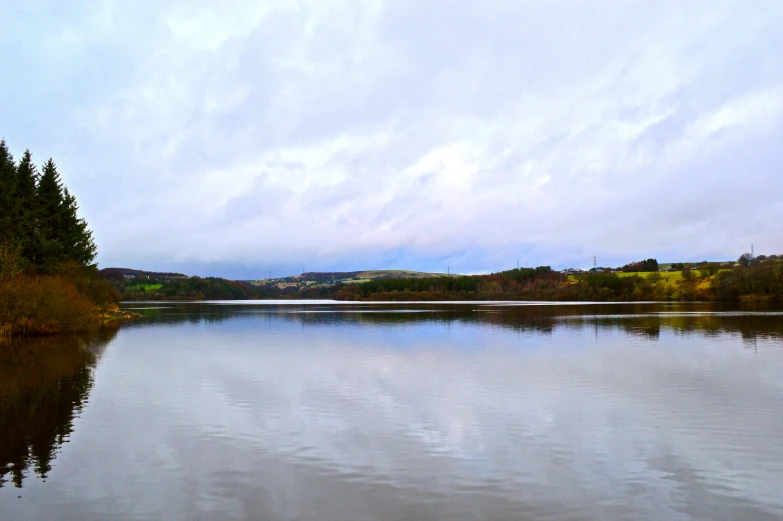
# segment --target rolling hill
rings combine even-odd
[[[357,284],[374,280],[419,278],[447,276],[447,273],[431,273],[403,270],[367,270],[365,271],[337,272],[306,272],[300,275],[278,278],[253,280],[248,282],[261,287],[276,287],[281,289],[290,288],[299,290],[308,288],[330,286],[340,283],[347,284]]]

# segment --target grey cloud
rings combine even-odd
[[[523,264],[585,265],[594,254],[616,263],[654,255],[666,260],[737,257],[752,240],[766,253],[782,247],[769,223],[782,218],[779,141],[783,127],[781,7],[778,3],[678,2],[597,3],[427,2],[305,3],[293,9],[289,3],[124,3],[11,6],[0,43],[9,73],[0,80],[2,132],[16,152],[29,145],[39,161],[53,154],[97,236],[102,264],[240,276],[263,269],[294,273],[303,262],[315,269],[390,267],[439,270],[452,263],[465,272],[504,269],[518,257]]]

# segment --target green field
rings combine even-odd
[[[157,290],[163,287],[163,284],[138,284],[127,287],[129,290],[134,291],[144,291],[142,292]]]
[[[664,272],[660,271],[653,273],[657,273],[661,276],[661,280],[678,280],[682,279],[682,272],[678,271]],[[641,272],[637,273],[633,272],[620,272],[615,274],[619,277],[627,277],[631,276],[638,275],[642,277],[647,277],[653,272]],[[694,270],[694,275],[698,275],[698,272]]]
[[[635,276],[639,276],[645,278],[649,277],[653,273],[660,275],[660,281],[673,282],[682,280],[682,271],[663,272],[659,271],[660,272],[612,272],[616,275],[621,278]],[[568,280],[571,281],[577,281],[582,276],[569,275]],[[694,270],[694,276],[699,276],[698,270]]]
[[[658,286],[673,286],[684,280],[681,271],[674,271],[668,272],[660,271],[658,272],[618,272],[614,274],[621,278],[631,277],[637,275],[644,278],[648,278],[654,273],[659,276],[659,281],[655,283]],[[705,289],[709,287],[713,277],[701,278],[701,274],[699,270],[692,270],[693,278],[697,288],[701,289]],[[579,280],[580,276],[569,275],[568,280],[573,281]],[[723,269],[719,271],[729,271],[731,270]]]

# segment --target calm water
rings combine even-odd
[[[37,339],[0,345],[0,520],[64,519],[465,520],[661,519],[750,520],[783,519],[783,312],[716,308],[706,305],[534,305],[440,304],[424,305],[272,304],[155,304],[127,305],[146,315],[142,320],[93,336]]]

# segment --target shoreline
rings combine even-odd
[[[102,320],[105,326],[106,325],[119,322],[133,320],[143,318],[143,315],[131,311],[116,309],[104,312],[101,317]]]
[[[99,330],[105,328],[119,326],[124,322],[143,318],[143,315],[130,311],[117,308],[105,311],[95,315],[97,327],[71,331],[63,331],[60,324],[52,322],[41,324],[36,324],[36,327],[30,329],[23,332],[14,333],[12,325],[8,324],[0,324],[0,339],[6,340],[16,338],[67,335],[83,333]]]

